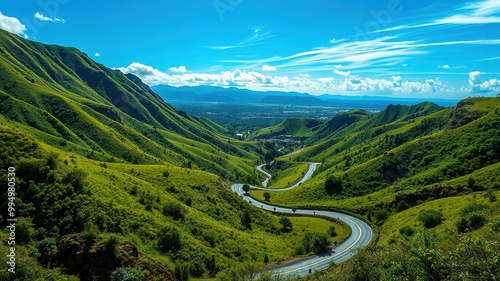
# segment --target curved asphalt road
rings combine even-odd
[[[325,210],[315,210],[297,209],[295,214],[314,216],[320,216],[340,219],[347,224],[351,228],[352,232],[351,236],[341,243],[337,245],[329,252],[319,255],[309,257],[294,263],[274,268],[273,271],[280,273],[283,277],[297,275],[303,276],[309,274],[309,270],[314,271],[322,270],[328,268],[332,262],[339,263],[346,260],[352,256],[352,250],[357,248],[366,246],[371,240],[373,236],[373,231],[370,226],[363,221],[355,217],[346,214]],[[232,190],[236,193],[244,198],[248,202],[262,209],[279,213],[290,214],[294,214],[291,208],[287,208],[275,206],[255,200],[245,193],[242,188],[243,184],[238,183],[232,185]],[[289,190],[300,185],[303,182],[307,180],[311,177],[319,163],[309,163],[309,168],[307,172],[301,180],[292,186],[280,189],[274,189],[262,188],[251,186],[254,189],[274,191],[282,191]],[[256,168],[261,172],[267,176],[266,184],[271,175],[261,169],[265,165],[261,165]]]

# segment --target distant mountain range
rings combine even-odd
[[[235,88],[228,88],[205,86],[187,87],[189,86],[175,87],[166,85],[152,86],[152,90],[157,93],[167,102],[173,104],[213,103],[236,104],[275,104],[284,105],[307,106],[349,107],[355,107],[369,102],[371,106],[378,107],[384,107],[391,104],[414,105],[425,101],[432,102],[441,106],[447,107],[456,105],[458,100],[445,99],[411,98],[403,98],[376,96],[355,96],[335,95],[325,94],[317,96],[305,93],[270,91],[266,92]]]

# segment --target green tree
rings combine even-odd
[[[389,214],[387,210],[383,209],[379,209],[375,211],[373,215],[377,220],[377,222],[381,223],[382,222],[386,220],[389,216]]]
[[[16,244],[24,245],[29,244],[32,240],[34,233],[35,235],[35,229],[32,227],[34,226],[30,218],[24,218],[20,217],[17,221],[16,226]]]
[[[283,217],[280,217],[279,222],[282,226],[282,230],[285,231],[290,231],[294,228],[293,227],[291,220],[287,217],[285,216],[281,216]]]
[[[245,210],[242,215],[241,220],[242,225],[246,227],[247,229],[251,229],[251,225],[252,221],[250,214],[248,210]]]
[[[160,230],[160,231],[158,235],[157,244],[158,248],[162,253],[166,254],[172,251],[178,251],[182,248],[182,243],[180,233],[175,227],[165,227]]]
[[[250,185],[246,184],[245,183],[242,187],[243,191],[246,193],[248,193],[250,190]]]
[[[330,237],[336,237],[338,235],[336,231],[334,226],[330,226],[327,232]]]
[[[265,200],[266,201],[270,201],[271,195],[270,193],[266,191],[266,193],[265,191],[263,195]]]
[[[187,210],[182,204],[175,202],[169,202],[163,206],[163,213],[165,216],[169,216],[176,220],[184,219],[186,214]]]
[[[401,200],[400,203],[399,201],[396,207],[396,211],[399,212],[403,211],[409,208],[410,206],[405,200]]]
[[[332,243],[331,239],[327,234],[323,233],[315,233],[315,234],[312,241],[313,248],[316,253],[323,252],[327,250],[331,245]]]
[[[427,228],[433,228],[440,224],[441,224],[444,219],[442,212],[435,210],[430,209],[432,210],[424,210],[420,212],[418,216],[418,220]]]
[[[189,279],[189,266],[186,264],[178,264],[175,266],[174,273],[175,279],[179,281],[188,281]]]
[[[324,186],[325,190],[329,195],[338,194],[342,193],[342,181],[339,177],[332,175],[331,175],[326,178]]]
[[[408,236],[412,236],[413,235],[415,231],[414,230],[411,226],[405,226],[401,228],[400,227],[399,233],[402,235]]]

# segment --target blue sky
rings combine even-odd
[[[167,84],[175,86],[213,85],[226,87],[230,86],[260,90],[300,91],[313,94],[378,95],[404,97],[462,98],[475,95],[495,95],[500,92],[500,0],[451,1],[374,0],[370,1],[352,0],[348,1],[332,0],[302,1],[224,0],[105,1],[51,0],[3,0],[0,4],[0,28],[39,42],[77,47],[99,62],[107,66],[138,75],[149,85]]]

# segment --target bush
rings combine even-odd
[[[460,212],[461,216],[465,216],[470,213],[484,210],[488,208],[488,206],[483,204],[471,203],[473,204],[469,204],[463,208],[462,208]]]
[[[468,223],[466,218],[465,217],[461,217],[459,220],[458,222],[457,220],[456,226],[458,233],[463,233],[467,231],[468,227]]]
[[[47,237],[42,240],[38,242],[36,246],[40,255],[39,260],[40,258],[40,262],[44,265],[47,265],[53,258],[57,252],[57,243],[55,238],[49,237]]]
[[[263,193],[263,194],[265,201],[270,201],[271,195],[270,193],[266,191],[266,192]]]
[[[326,250],[331,246],[332,242],[330,237],[325,233],[313,233],[307,232],[303,238],[302,245],[306,253],[308,253],[313,251],[317,253],[322,252]]]
[[[140,269],[125,267],[120,267],[113,271],[110,276],[111,281],[139,281],[144,280],[145,276],[145,275]]]
[[[389,214],[387,210],[383,209],[378,209],[380,210],[376,210],[373,215],[377,220],[377,222],[382,222],[386,220],[389,216]]]
[[[35,233],[31,219],[27,218],[23,218],[21,217],[17,220],[16,227],[16,244],[25,245],[30,243]]]
[[[252,220],[249,212],[247,211],[249,210],[245,210],[243,214],[242,213],[241,221],[242,225],[246,227],[247,229],[251,229],[251,224]]]
[[[433,228],[440,224],[441,224],[444,219],[442,212],[435,210],[424,210],[422,211],[421,211],[418,217],[418,220],[427,228]]]
[[[335,227],[334,226],[330,226],[327,232],[330,237],[336,237],[338,235],[335,230]]]
[[[492,231],[496,233],[500,233],[500,220],[497,220],[491,224],[490,227]]]
[[[413,235],[415,231],[414,230],[411,226],[407,226],[400,228],[399,233],[402,235],[408,236],[408,237]]]
[[[314,252],[318,253],[321,252],[325,251],[331,246],[332,242],[330,237],[326,234],[320,233],[316,233],[314,236],[312,241],[313,245]]]
[[[185,214],[187,210],[182,204],[175,202],[168,202],[163,208],[163,213],[165,216],[169,216],[173,218],[175,220],[183,219],[185,218]]]
[[[179,264],[175,266],[174,275],[176,280],[181,281],[185,281],[189,280],[189,268],[187,264]]]
[[[174,227],[166,227],[162,229],[161,229],[158,236],[157,244],[158,248],[161,252],[166,254],[171,251],[178,251],[180,250],[182,246],[180,234],[178,230]]]
[[[287,217],[283,216],[284,217],[280,217],[279,222],[282,226],[283,231],[290,231],[294,228],[293,227],[291,220]]]
[[[403,200],[399,202],[396,207],[396,211],[399,212],[403,211],[409,208],[411,206],[404,200]]]
[[[342,180],[339,178],[333,175],[330,175],[325,181],[324,187],[326,192],[330,195],[334,194],[338,194],[342,193]]]
[[[475,230],[481,228],[484,224],[486,220],[486,219],[482,214],[474,213],[468,217],[468,228],[471,230]]]

